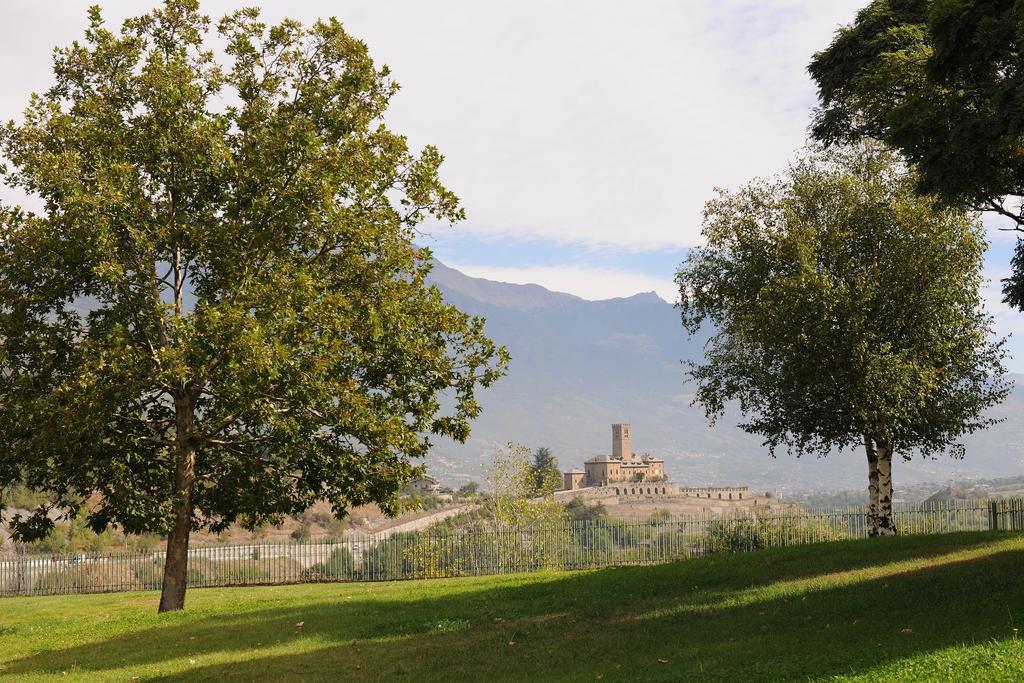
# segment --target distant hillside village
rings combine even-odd
[[[612,443],[611,454],[595,455],[584,462],[584,470],[574,469],[563,473],[563,489],[557,493],[561,496],[580,495],[586,498],[605,498],[609,497],[628,498],[634,497],[653,498],[695,498],[724,503],[746,501],[757,503],[759,497],[751,496],[747,486],[719,487],[681,487],[666,476],[664,460],[646,453],[642,455],[633,453],[631,427],[628,423],[612,424]]]

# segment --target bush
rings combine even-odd
[[[836,529],[823,520],[801,515],[787,515],[757,518],[745,516],[719,519],[711,521],[708,528],[707,548],[711,552],[732,552],[782,546],[839,540],[845,536],[845,528]]]
[[[666,522],[670,520],[672,516],[668,510],[660,509],[653,512],[650,516],[649,521],[653,524],[657,524]]]
[[[711,552],[736,552],[746,550],[754,550],[767,547],[764,531],[761,524],[748,517],[712,520],[709,524],[708,531],[708,547]]]
[[[602,503],[598,503],[594,505],[587,505],[582,496],[576,496],[570,502],[566,504],[565,509],[567,514],[571,520],[581,522],[588,522],[607,519],[606,509]]]
[[[36,591],[44,593],[62,593],[66,592],[77,593],[98,592],[116,590],[139,590],[145,587],[137,579],[129,564],[117,562],[81,560],[59,561],[54,569],[38,578],[34,587]]]
[[[300,543],[308,543],[312,537],[310,528],[308,525],[304,524],[293,531],[290,536],[293,541]]]
[[[676,530],[668,530],[660,533],[656,538],[654,543],[659,559],[668,560],[681,559],[690,557],[693,544],[693,538],[684,533]]]
[[[0,499],[6,507],[15,509],[30,510],[34,510],[48,501],[47,494],[34,491],[23,485],[15,483],[11,485],[6,491],[0,490]]]
[[[137,552],[148,553],[157,550],[164,545],[164,540],[156,534],[142,534],[126,537],[126,544],[129,549]]]
[[[217,584],[261,583],[270,581],[283,583],[297,581],[303,578],[304,573],[299,562],[292,558],[286,557],[256,559],[234,559],[214,561],[210,564]]]
[[[334,515],[329,512],[319,511],[312,513],[311,518],[313,524],[326,528],[334,518]]]
[[[312,580],[321,579],[352,579],[354,571],[354,562],[352,554],[348,547],[343,546],[335,548],[325,562],[314,564],[303,572],[304,577]]]
[[[76,518],[70,523],[56,522],[47,535],[42,539],[26,544],[27,551],[34,554],[65,555],[84,553],[99,553],[115,545],[114,537],[109,529],[97,534],[88,527],[84,518]]]
[[[413,537],[413,534],[399,533],[379,542],[364,550],[363,562],[364,566],[364,578],[372,580],[382,580],[406,578],[403,554],[403,548],[407,537]]]
[[[578,568],[609,563],[618,549],[612,530],[602,525],[595,525],[584,526],[572,529],[572,545],[568,549],[568,553],[563,559],[563,566],[567,568]]]
[[[331,515],[330,520],[326,523],[326,529],[330,535],[336,538],[342,537],[349,527],[350,523],[348,518],[339,519]]]
[[[158,589],[162,586],[163,578],[163,561],[153,559],[137,561],[132,564],[132,571],[141,588],[146,589]]]
[[[413,495],[410,499],[410,507],[413,509],[428,511],[434,510],[444,506],[445,502],[436,495],[428,494],[422,495]]]
[[[199,587],[204,586],[217,585],[217,574],[210,559],[190,557],[188,562],[187,579],[187,585],[190,587]]]
[[[459,498],[471,498],[478,495],[480,486],[477,482],[473,481],[461,486],[456,493]]]

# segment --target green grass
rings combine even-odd
[[[157,616],[155,592],[65,597],[0,599],[0,680],[45,680],[60,677],[94,680],[398,680],[422,681],[577,680],[631,681],[726,680],[1024,680],[1024,643],[1013,630],[1024,621],[1024,536],[991,532],[834,543],[707,558],[663,566],[376,584],[338,584],[192,590],[186,612]]]

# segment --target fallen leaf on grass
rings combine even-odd
[[[902,635],[912,635],[913,632],[911,628],[906,628],[901,630]]]
[[[304,626],[304,621],[300,621],[295,624],[295,628],[300,628]]]
[[[662,664],[666,664],[670,663],[670,660],[666,659],[660,659],[660,657],[657,661]]]

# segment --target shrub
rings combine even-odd
[[[334,515],[329,512],[317,511],[318,512],[313,512],[311,516],[313,524],[327,528],[334,519]]]
[[[708,529],[707,547],[710,552],[732,552],[790,545],[839,540],[845,536],[845,528],[835,528],[826,521],[803,515],[770,516],[758,518],[744,516],[719,519],[710,521]]]
[[[576,496],[565,506],[565,510],[570,519],[574,521],[587,522],[606,519],[607,515],[605,507],[602,503],[597,503],[593,505],[587,505],[582,496]]]
[[[348,518],[339,519],[331,515],[329,520],[326,525],[326,528],[329,534],[337,538],[342,537],[349,527],[350,523]]]
[[[602,525],[592,524],[587,526],[573,528],[571,532],[571,545],[567,547],[568,553],[563,559],[563,566],[567,568],[574,568],[605,564],[611,560],[618,548],[612,530]]]
[[[352,554],[348,547],[341,546],[334,549],[326,561],[312,565],[303,572],[304,577],[314,580],[319,579],[353,579],[354,563]]]
[[[663,523],[670,520],[672,516],[668,510],[662,509],[658,509],[651,514],[649,520],[653,524]]]
[[[216,585],[217,574],[210,559],[190,557],[188,563],[187,582],[188,586],[193,587]]]
[[[157,589],[161,587],[163,580],[163,561],[155,559],[135,561],[132,565],[132,571],[141,588],[148,589]]]
[[[477,482],[473,481],[463,485],[459,488],[456,494],[459,498],[471,498],[478,495],[480,486]]]
[[[28,510],[34,510],[48,501],[48,496],[44,493],[37,492],[21,484],[15,484],[11,485],[6,491],[0,490],[0,500],[9,508]]]
[[[712,520],[708,527],[708,547],[711,552],[736,552],[744,550],[753,550],[768,547],[760,524],[751,518],[745,517],[732,518]]]
[[[147,553],[152,552],[160,548],[164,544],[164,540],[156,534],[142,534],[130,536],[126,538],[126,544],[129,549],[138,552]]]
[[[259,583],[272,581],[277,582],[286,582],[297,581],[302,578],[304,573],[299,562],[289,557],[278,557],[253,560],[248,558],[240,559],[219,560],[211,563],[211,567],[217,584]]]
[[[365,579],[397,579],[406,577],[403,556],[403,546],[407,536],[412,534],[396,534],[386,539],[378,542],[365,550],[363,559]]]
[[[145,588],[137,579],[130,565],[123,562],[79,560],[58,561],[54,569],[38,578],[34,587],[36,591],[44,593],[60,593],[67,592],[76,593],[99,592],[111,590],[137,590]]]
[[[682,559],[690,556],[693,543],[693,539],[685,533],[675,530],[668,530],[660,533],[655,539],[654,546],[660,559]]]
[[[99,553],[116,544],[113,535],[108,529],[97,535],[88,527],[84,518],[75,518],[70,524],[57,521],[44,538],[25,545],[29,552],[35,554],[67,555],[85,552],[94,553]]]

